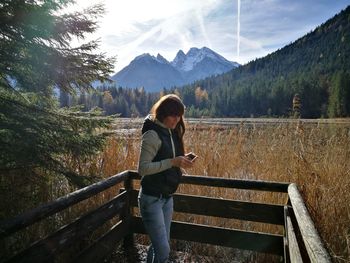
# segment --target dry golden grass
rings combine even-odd
[[[186,149],[199,155],[194,168],[186,171],[188,174],[231,178],[250,179],[296,183],[303,196],[314,222],[330,253],[336,262],[350,262],[350,185],[350,126],[345,123],[306,124],[301,122],[292,124],[285,123],[264,125],[244,124],[232,127],[206,126],[193,124],[188,126],[185,136]],[[99,155],[88,160],[80,161],[78,170],[84,175],[98,175],[102,177],[108,177],[124,170],[136,169],[139,155],[140,133],[132,134],[118,134],[109,139],[105,148]],[[224,198],[261,202],[285,204],[286,194],[260,192],[182,185],[178,188],[180,192]],[[283,233],[281,227],[264,224],[253,223],[210,217],[196,216],[177,213],[173,218],[177,220],[272,233]],[[103,202],[112,198],[119,190],[120,185],[100,194],[95,198],[87,200],[75,206],[75,211],[67,217],[72,218],[84,211],[90,210]],[[46,189],[48,200],[60,196],[71,189],[63,179],[58,179],[48,184],[52,186]],[[219,248],[210,248],[203,246],[202,252],[207,252],[212,255],[222,255]],[[59,180],[60,188],[56,185]],[[137,124],[138,129],[142,124]],[[199,253],[201,248],[196,248]],[[134,186],[138,187],[138,181]],[[67,221],[63,217],[62,222]]]
[[[334,260],[340,262],[350,262],[350,185],[350,127],[346,124],[308,124],[300,122],[292,124],[285,123],[264,125],[242,124],[236,127],[224,128],[216,126],[208,127],[197,125],[188,126],[185,136],[186,147],[188,151],[193,151],[199,155],[194,168],[185,172],[194,175],[198,175],[286,182],[293,182],[297,184],[302,194],[316,226]],[[136,169],[138,156],[140,136],[135,133],[133,137],[129,135],[112,139],[104,154],[104,167],[106,174],[112,174],[128,169]],[[260,201],[270,203],[285,203],[286,199],[283,194],[250,193],[251,191],[235,191],[216,188],[214,189],[182,185],[178,191],[202,195],[208,195],[225,198]],[[196,217],[184,214],[176,214],[175,219],[189,222],[206,223],[220,226],[250,229],[278,233],[282,233],[280,228],[267,225],[251,224],[239,221],[205,217]]]

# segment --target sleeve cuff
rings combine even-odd
[[[162,166],[164,169],[164,170],[168,169],[172,167],[171,160],[172,159],[167,159],[160,161],[162,162]]]

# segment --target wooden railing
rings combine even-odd
[[[281,235],[233,229],[176,221],[172,221],[171,238],[216,245],[271,254],[280,256],[286,262],[331,262],[329,255],[325,249],[298,190],[295,184],[262,181],[240,180],[213,177],[193,176],[183,176],[182,183],[195,185],[286,193],[289,201],[283,205],[258,203],[184,194],[174,194],[174,210],[177,212],[225,218],[232,218],[240,220],[265,223],[282,226],[286,230]],[[138,190],[133,188],[133,181],[141,178],[135,171],[125,171],[114,176],[67,195],[54,201],[36,208],[15,218],[0,222],[0,238],[5,239],[12,235],[16,232],[97,194],[117,184],[124,183],[124,190],[110,201],[91,211],[46,237],[35,242],[28,247],[2,262],[52,262],[79,240],[88,235],[112,218],[118,218],[118,222],[107,232],[92,244],[76,253],[71,262],[99,262],[112,253],[117,243],[122,240],[129,245],[133,242],[133,233],[145,234],[141,218],[132,213],[133,207],[137,207],[137,200]]]

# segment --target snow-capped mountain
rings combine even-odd
[[[200,49],[196,48],[191,48],[186,55],[180,50],[171,64],[181,72],[184,78],[186,83],[190,83],[196,80],[202,79],[212,75],[222,74],[240,65],[238,63],[229,61],[220,55],[210,49],[206,47]]]
[[[147,53],[136,57],[131,63],[113,76],[112,79],[116,81],[118,86],[133,88],[143,86],[146,91],[152,92],[161,90],[163,88],[167,88],[184,85],[203,78],[213,75],[224,73],[240,65],[238,63],[229,61],[220,55],[209,49],[209,48],[204,47],[200,49],[196,48],[191,48],[186,55],[182,50],[179,50],[173,61],[169,62],[159,54],[155,57]]]
[[[184,63],[186,59],[186,57],[185,53],[181,50],[179,50],[176,56],[172,62],[171,63],[175,68],[180,69]]]
[[[238,63],[231,62],[225,59],[225,58],[206,47],[204,47],[200,49],[196,48],[191,48],[185,56],[184,52],[181,50],[179,50],[175,58],[171,64],[179,70],[181,71],[185,71],[186,72],[194,69],[197,64],[201,63],[204,59],[208,59],[208,58],[214,62],[215,61],[221,64],[225,65],[229,67],[233,64],[236,66],[240,66],[239,65]]]

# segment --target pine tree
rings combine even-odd
[[[300,118],[301,106],[301,102],[300,97],[298,93],[296,93],[293,98],[292,104],[293,116],[295,118]]]
[[[95,111],[84,116],[76,112],[59,110],[55,94],[58,90],[74,95],[76,90],[87,91],[91,88],[91,83],[95,80],[106,81],[112,71],[114,59],[107,58],[103,55],[93,53],[99,45],[95,40],[73,48],[70,43],[73,38],[83,40],[87,33],[93,32],[96,28],[96,18],[104,12],[102,5],[97,5],[81,12],[76,12],[69,14],[60,14],[61,9],[74,2],[70,0],[19,1],[5,0],[0,2],[0,157],[0,171],[7,171],[13,169],[30,169],[41,168],[65,174],[72,182],[77,178],[61,160],[62,155],[81,156],[89,155],[97,151],[102,147],[105,136],[94,131],[99,127],[105,127],[109,124],[110,120],[97,117]]]

